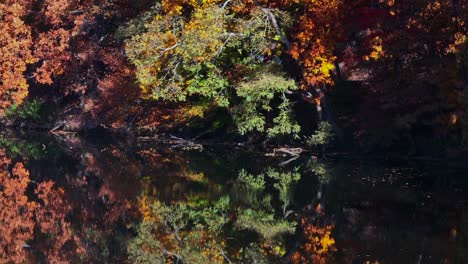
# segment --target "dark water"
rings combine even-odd
[[[0,262],[23,263],[178,263],[287,263],[468,263],[468,175],[466,170],[452,168],[440,163],[418,163],[321,158],[315,159],[305,156],[282,165],[290,157],[277,157],[233,148],[207,147],[202,151],[177,149],[137,140],[116,140],[105,137],[85,139],[71,135],[28,135],[27,140],[10,136],[0,136]]]

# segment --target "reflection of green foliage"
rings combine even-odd
[[[266,185],[265,176],[261,174],[255,176],[246,172],[245,170],[240,170],[238,178],[234,187],[235,193],[241,195],[237,195],[239,200],[251,207],[260,208],[271,208],[271,195],[263,193]]]
[[[169,206],[157,203],[153,205],[153,210],[158,213],[162,220],[175,230],[182,229],[186,227],[189,222],[197,226],[202,226],[212,231],[220,231],[222,226],[227,222],[226,212],[230,202],[229,197],[223,197],[212,204],[205,200],[202,200],[190,203],[179,203]]]
[[[253,230],[257,232],[262,235],[266,239],[271,239],[276,236],[280,234],[287,233],[293,233],[295,230],[295,223],[275,217],[274,213],[269,213],[261,210],[245,209],[239,213],[237,223],[236,221],[236,226],[245,229]]]
[[[40,111],[42,107],[42,105],[39,101],[35,100],[31,100],[33,101],[28,101],[19,106],[15,104],[9,107],[5,112],[6,116],[10,118],[17,117],[22,119],[37,120],[40,118]]]
[[[211,206],[205,201],[196,203],[194,207],[189,211],[189,215],[192,220],[194,224],[202,225],[206,227],[211,231],[220,232],[222,227],[226,224],[227,220],[227,211],[229,207],[230,203],[230,198],[227,196],[222,197]]]
[[[104,237],[102,232],[98,232],[96,229],[92,228],[86,228],[84,234],[84,235],[88,241],[94,241],[99,248],[99,252],[98,253],[102,259],[109,259],[110,255],[110,250],[109,246],[110,246],[107,242],[105,237]]]
[[[129,258],[135,263],[164,263],[166,259],[167,255],[164,250],[156,234],[155,233],[158,227],[154,222],[148,221],[143,221],[138,228],[138,235],[129,243],[128,248]]]
[[[204,252],[213,252],[220,253],[221,248],[216,241],[217,235],[227,221],[227,216],[226,211],[230,204],[229,197],[223,197],[214,203],[210,203],[206,201],[202,200],[190,203],[191,204],[181,202],[173,205],[167,205],[157,202],[151,204],[151,214],[155,216],[158,221],[145,220],[138,226],[138,236],[133,239],[129,244],[128,249],[130,259],[136,263],[164,263],[169,259],[176,259],[188,263],[211,263],[210,259]],[[164,246],[161,242],[162,237],[166,237],[166,244],[170,244],[175,248],[172,252]],[[202,247],[200,241],[205,239],[207,240]]]
[[[306,143],[311,146],[315,146],[326,145],[330,143],[333,138],[333,129],[331,125],[327,122],[321,122],[316,132],[312,135],[306,140]]]
[[[254,189],[255,190],[263,190],[265,186],[265,181],[263,173],[255,177],[254,175],[248,173],[244,170],[242,169],[239,173],[238,181],[245,184],[250,188]]]
[[[130,242],[128,247],[130,258],[134,263],[149,263],[170,261],[184,263],[216,263],[221,262],[227,258],[236,263],[270,263],[274,260],[278,260],[286,253],[285,244],[285,238],[295,232],[297,224],[290,215],[285,213],[286,208],[293,199],[294,187],[301,177],[298,167],[289,172],[277,170],[270,168],[257,175],[249,173],[245,170],[240,170],[231,190],[231,196],[222,197],[216,200],[207,200],[206,195],[192,196],[187,200],[166,204],[156,201],[149,205],[150,214],[145,213],[145,219],[138,228],[138,236]],[[234,237],[233,241],[249,242],[248,244],[231,246],[225,236]],[[274,208],[275,195],[279,195],[279,200],[284,202],[283,208]],[[257,241],[243,240],[246,233]],[[269,185],[278,191],[271,192]]]
[[[241,250],[240,255],[240,260],[239,258],[240,263],[259,264],[267,264],[271,262],[264,256],[266,255],[262,250],[261,248],[254,244],[253,244]]]
[[[318,160],[310,160],[307,164],[308,168],[317,175],[320,182],[323,183],[329,183],[332,178],[332,174],[329,167],[325,164],[317,161]]]
[[[11,157],[15,157],[19,156],[25,158],[36,159],[34,160],[40,159],[45,156],[46,152],[40,143],[36,142],[19,141],[7,138],[0,136],[0,148],[5,148]]]
[[[220,247],[216,242],[206,242],[202,248],[199,241],[203,240],[203,233],[198,230],[191,230],[190,232],[186,232],[180,239],[170,236],[163,241],[160,233],[161,225],[158,223],[150,221],[144,221],[138,228],[138,236],[131,240],[128,246],[129,259],[134,263],[168,263],[168,259],[173,261],[169,263],[211,263],[212,261],[206,253],[218,254]],[[171,244],[176,249],[168,249],[166,244]]]
[[[298,172],[299,168],[295,168],[292,172],[282,172],[276,171],[271,168],[267,172],[267,176],[278,181],[273,185],[279,192],[280,197],[279,197],[281,201],[283,201],[285,207],[289,204],[292,199],[293,193],[293,188],[297,182],[301,179],[301,174]]]
[[[264,194],[263,200],[260,196],[265,188],[265,177],[263,173],[256,176],[246,173],[245,170],[241,170],[239,174],[238,182],[245,184],[252,193],[247,192],[243,197],[252,197],[247,200],[254,200],[248,205],[252,208],[241,209],[236,224],[239,228],[252,230],[257,232],[266,239],[270,239],[279,234],[286,233],[292,233],[295,229],[295,224],[281,218],[276,217],[273,209],[271,205],[271,198],[270,194]],[[291,190],[295,182],[300,179],[300,175],[297,171],[298,169],[290,173],[282,173],[269,168],[265,175],[271,179],[275,180],[274,187],[280,191],[280,200],[284,201],[285,205],[289,203],[290,199]],[[263,201],[260,203],[257,201]]]

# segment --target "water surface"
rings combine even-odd
[[[0,137],[0,262],[23,263],[176,263],[285,263],[468,263],[468,218],[465,214],[468,198],[468,177],[463,169],[451,168],[441,163],[436,164],[335,158],[314,158],[307,155],[284,164],[290,158],[246,151],[230,147],[205,147],[203,151],[173,148],[146,141],[100,137],[85,138],[69,135],[36,134],[24,136],[4,135]]]

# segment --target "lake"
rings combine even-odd
[[[230,146],[204,146],[203,150],[177,148],[147,140],[108,137],[80,137],[72,134],[58,135],[43,134],[23,135],[0,135],[0,262],[12,263],[375,263],[468,263],[468,174],[466,169],[451,167],[441,162],[418,162],[322,156],[318,158],[310,154],[295,158]]]

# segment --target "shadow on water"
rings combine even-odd
[[[231,148],[207,148],[203,151],[193,150],[180,150],[134,139],[82,138],[72,135],[37,134],[18,137],[0,135],[0,261],[9,263],[182,263],[468,263],[468,219],[465,214],[468,198],[468,178],[463,170],[437,167],[426,164],[412,164],[332,159],[310,159],[303,157],[284,165],[279,165],[289,157],[278,157]]]

